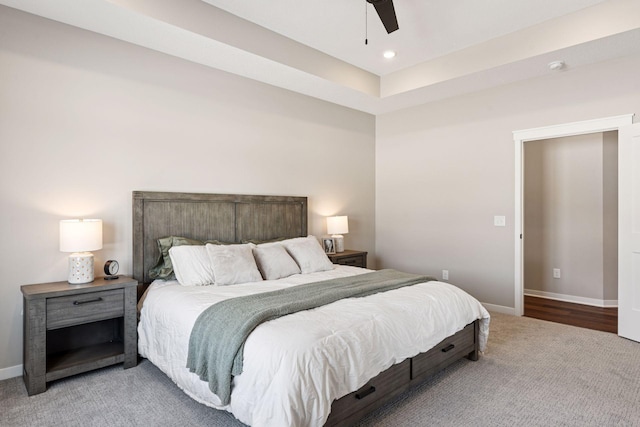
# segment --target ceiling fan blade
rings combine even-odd
[[[367,2],[371,3],[374,7],[384,26],[387,32],[390,33],[399,29],[394,7],[393,0],[367,0]]]

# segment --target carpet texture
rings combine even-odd
[[[462,360],[363,420],[358,426],[400,427],[433,425],[446,426],[640,426],[640,344],[620,338],[613,334],[589,330],[527,318],[492,313],[489,341],[486,353],[476,362]],[[238,427],[243,426],[232,415],[194,402],[148,361],[144,360],[135,368],[125,370],[116,366],[50,383],[46,393],[28,397],[21,377],[0,381],[0,426],[209,426]]]

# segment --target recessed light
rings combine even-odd
[[[384,58],[388,59],[392,59],[393,58],[396,56],[396,52],[395,51],[389,50],[390,51],[385,51],[383,54]]]

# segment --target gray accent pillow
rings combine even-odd
[[[296,238],[283,241],[282,244],[299,266],[302,274],[306,274],[316,272],[332,270],[334,267],[322,248],[316,237],[310,235],[305,238]]]
[[[212,265],[215,278],[215,284],[221,286],[252,282],[263,281],[262,277],[258,269],[252,252],[253,244],[228,245],[221,245],[207,244],[206,247]]]
[[[300,269],[295,261],[281,244],[265,244],[253,248],[253,254],[258,267],[262,275],[265,280],[274,280],[301,273]]]

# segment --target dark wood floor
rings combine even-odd
[[[525,296],[524,312],[524,316],[565,324],[586,328],[608,332],[617,333],[618,313],[618,308],[603,308],[579,304],[570,303],[543,298],[529,296]]]

